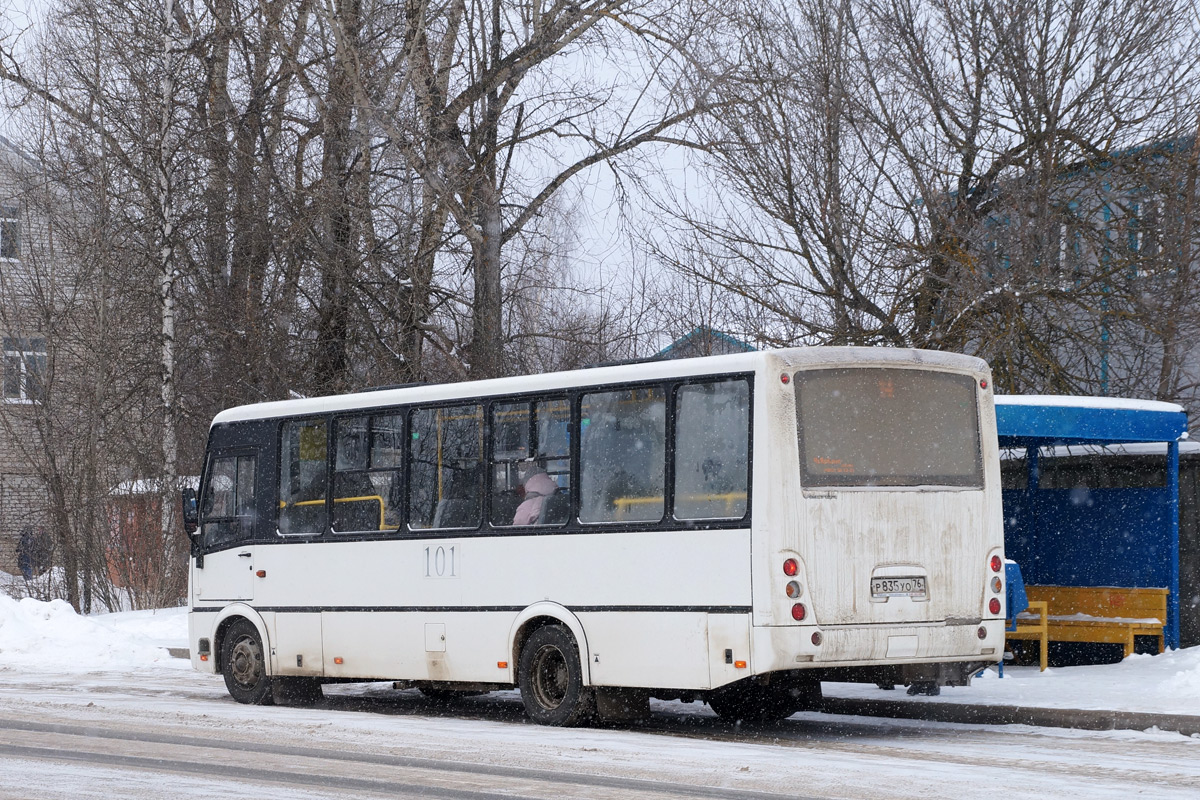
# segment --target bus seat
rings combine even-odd
[[[334,515],[333,526],[335,530],[344,532],[353,531],[374,531],[382,529],[383,505],[382,497],[377,496],[363,496],[365,497],[342,498],[334,499]]]
[[[516,492],[508,491],[493,495],[491,504],[493,525],[500,526],[511,526],[517,509],[523,500]]]
[[[433,528],[472,528],[478,526],[478,506],[474,500],[461,498],[447,498],[439,501],[435,512],[432,525]]]
[[[543,499],[536,525],[560,525],[566,523],[570,514],[570,499],[569,492],[562,488],[558,492]]]

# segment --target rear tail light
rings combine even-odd
[[[800,585],[797,581],[789,581],[785,588],[786,593],[789,598],[794,599],[799,598],[802,593],[802,589]]]
[[[1003,564],[1001,557],[998,555],[993,555],[990,560],[990,568],[994,573],[998,573],[1001,571]]]
[[[792,558],[788,558],[783,563],[783,570],[784,574],[790,577],[797,575],[798,571],[798,561]]]
[[[1001,612],[1001,603],[999,598],[993,597],[989,602],[988,606],[990,614],[997,615]]]
[[[977,631],[977,635],[980,640],[986,639],[987,635],[987,630],[984,626],[980,626]]]
[[[806,609],[804,605],[800,603],[797,603],[792,606],[791,613],[794,620],[801,621],[805,619],[806,615]]]
[[[997,576],[992,578],[991,585],[992,590],[995,594],[1001,592],[1002,588],[1002,583],[1001,579]]]

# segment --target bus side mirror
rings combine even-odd
[[[184,530],[190,537],[194,535],[198,528],[198,506],[196,492],[193,488],[184,488],[182,491],[182,518]]]

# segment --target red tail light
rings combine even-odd
[[[801,621],[805,619],[806,615],[806,609],[803,604],[797,603],[792,606],[791,613],[794,620]]]
[[[997,598],[993,597],[989,602],[988,606],[990,614],[997,615],[1001,612],[1001,601]]]
[[[798,572],[798,563],[796,559],[788,558],[783,563],[783,571],[786,576],[795,576]]]
[[[990,562],[990,566],[992,571],[997,573],[1001,571],[1003,564],[1001,557],[998,555],[992,555]]]

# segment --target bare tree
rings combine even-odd
[[[897,187],[910,187],[915,202],[906,203],[909,225],[895,245],[917,268],[912,289],[912,342],[929,346],[970,350],[990,359],[1003,389],[1060,391],[1103,388],[1087,371],[1102,343],[1107,317],[1128,305],[1128,285],[1111,253],[1109,222],[1122,215],[1122,199],[1102,189],[1111,160],[1122,147],[1179,135],[1176,112],[1195,76],[1196,49],[1183,4],[1149,2],[1120,5],[1089,1],[995,3],[988,0],[882,0],[865,4],[856,33],[865,89],[857,113],[886,132]]]
[[[504,254],[543,213],[547,203],[577,174],[651,143],[669,142],[675,128],[713,106],[710,89],[719,76],[687,56],[691,42],[707,30],[704,8],[622,0],[600,0],[594,3],[449,0],[445,5],[411,0],[404,3],[405,37],[385,68],[398,77],[391,95],[371,96],[352,32],[342,23],[336,29],[344,62],[356,64],[356,101],[423,183],[421,234],[413,280],[415,293],[427,288],[437,243],[448,236],[443,226],[453,220],[452,234],[467,242],[471,282],[470,325],[464,360],[472,377],[497,376],[505,371],[503,320],[505,270],[515,261]],[[621,59],[638,80],[584,81],[574,77],[607,56]],[[337,24],[342,17],[340,5],[327,1],[325,16]],[[418,318],[428,307],[420,297],[413,302]]]
[[[686,279],[719,288],[725,299],[723,314],[733,329],[757,331],[764,341],[911,345],[969,351],[989,359],[1004,390],[1129,391],[1149,358],[1154,374],[1179,374],[1178,331],[1166,333],[1162,319],[1184,320],[1150,299],[1163,296],[1164,288],[1150,285],[1190,270],[1189,266],[1154,267],[1168,252],[1133,251],[1124,243],[1147,226],[1152,186],[1176,178],[1156,178],[1164,163],[1140,154],[1146,143],[1184,142],[1194,125],[1194,82],[1198,53],[1187,2],[1112,4],[1093,0],[999,3],[992,0],[808,0],[763,8],[747,21],[749,57],[738,83],[726,83],[741,101],[703,124],[710,197],[692,192],[668,204],[680,226],[647,237],[652,252]],[[1187,192],[1174,192],[1173,210],[1157,212],[1163,220],[1188,214]],[[1191,303],[1183,282],[1171,283],[1172,307],[1181,311]]]
[[[905,343],[903,299],[884,249],[896,223],[897,210],[878,200],[890,189],[881,161],[890,145],[880,132],[861,123],[853,112],[858,74],[853,45],[853,7],[842,0],[804,0],[760,7],[743,20],[748,29],[742,44],[748,50],[743,72],[721,87],[729,102],[720,114],[707,116],[700,128],[707,155],[699,165],[714,185],[708,193],[691,191],[664,204],[664,208],[681,226],[646,238],[660,261],[690,281],[720,287],[725,296],[726,326],[780,346],[803,342],[840,344]]]

